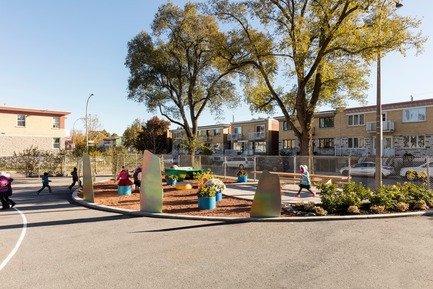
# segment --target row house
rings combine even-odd
[[[117,136],[113,136],[111,137],[106,137],[101,140],[96,146],[97,147],[103,152],[109,151],[114,148],[119,147],[123,145],[122,141],[122,137]]]
[[[229,124],[200,127],[198,136],[201,142],[212,148],[216,154],[271,155],[296,155],[300,149],[300,144],[291,127],[284,117],[276,117],[274,118],[235,122]],[[312,132],[313,140],[313,153],[317,155],[358,156],[374,156],[376,152],[375,144],[376,130],[376,105],[351,108],[346,108],[317,112],[314,116]],[[433,128],[427,123],[433,119],[433,99],[386,104],[382,105],[383,147],[383,156],[388,157],[409,154],[419,157],[433,155]],[[183,130],[179,129],[171,131],[173,136],[173,154],[187,153],[183,148],[184,134]]]
[[[315,115],[313,129],[313,153],[321,155],[348,155],[371,156],[376,154],[375,142],[376,134],[376,106],[365,106],[360,107],[319,112]],[[383,156],[387,157],[394,156],[402,156],[407,153],[420,157],[433,154],[433,130],[428,124],[428,119],[433,119],[433,99],[386,104],[382,105],[383,149]],[[280,125],[280,133],[279,148],[281,154],[293,154],[299,152],[299,143],[290,127],[283,117],[279,117]]]
[[[211,149],[216,154],[221,154],[268,155],[278,155],[278,121],[273,119],[261,119],[238,122],[233,122],[230,124],[219,124],[199,127],[198,132],[198,138],[200,142]],[[179,154],[187,154],[184,143],[185,139],[185,133],[183,129],[170,130],[172,137],[172,153],[176,155]]]
[[[227,154],[261,155],[278,155],[278,138],[279,122],[271,117],[267,119],[262,119],[237,122],[231,122],[231,133],[229,134],[227,139],[230,144],[230,148],[224,152]]]
[[[31,147],[46,151],[51,151],[55,152],[65,148],[65,122],[66,116],[70,114],[69,112],[21,108],[0,106],[0,156],[11,156],[15,153],[19,153]]]
[[[225,150],[229,149],[229,142],[227,141],[227,137],[230,132],[230,124],[217,124],[215,125],[203,126],[199,127],[198,132],[198,138],[200,142],[204,145],[208,147],[216,154],[224,154]],[[172,139],[172,154],[176,155],[181,154],[187,154],[188,152],[185,146],[185,139],[186,141],[185,131],[182,129],[177,129],[169,131]]]

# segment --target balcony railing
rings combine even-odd
[[[242,134],[238,134],[236,133],[234,134],[228,134],[228,140],[230,141],[237,140],[241,140],[242,138]]]
[[[212,141],[212,136],[210,135],[206,135],[202,136],[199,136],[200,141]]]
[[[266,138],[266,133],[264,132],[252,132],[250,133],[249,134],[249,140],[262,140]]]
[[[382,128],[383,132],[394,132],[394,121],[383,121],[382,124]],[[366,129],[368,133],[376,132],[376,122],[367,122],[366,125]]]
[[[368,148],[335,148],[335,155],[338,156],[368,156]]]

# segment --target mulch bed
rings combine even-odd
[[[202,210],[198,209],[198,196],[197,198],[198,185],[196,180],[187,180],[193,184],[193,189],[183,190],[178,190],[173,186],[167,185],[163,178],[163,188],[164,192],[162,213],[172,214],[198,216],[229,217],[241,217],[246,218],[250,217],[250,212],[253,201],[224,196],[221,201],[217,202],[217,207],[212,210]],[[117,183],[111,180],[94,184],[94,191],[95,203],[101,204],[113,207],[140,211],[140,195],[137,191],[130,195],[118,196],[117,189]],[[235,180],[227,179],[223,179],[224,184],[237,182]],[[283,210],[281,216],[291,216],[293,215]],[[82,198],[82,193],[77,194]]]

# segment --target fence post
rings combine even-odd
[[[67,165],[66,160],[67,162],[66,153],[63,158],[64,163],[63,172],[63,176],[66,176],[67,169]]]
[[[38,157],[38,178],[40,178],[40,157]]]
[[[348,159],[348,172],[349,182],[351,178],[351,157],[349,154]]]
[[[431,184],[430,179],[430,160],[429,156],[426,157],[427,173],[427,188],[429,191],[431,187],[430,182]]]
[[[256,167],[257,159],[255,155],[254,155],[253,159],[254,161],[253,166],[253,170],[256,171]],[[256,173],[254,173],[254,181],[256,181]]]
[[[224,163],[223,161],[224,169],[224,178],[228,177],[226,175],[227,162],[226,164],[227,160],[226,155],[224,155]]]
[[[293,173],[296,173],[296,170],[297,156],[295,155],[294,154],[293,163],[294,161],[293,166],[294,164],[293,169]]]

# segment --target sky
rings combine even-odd
[[[159,6],[167,2],[154,0],[13,0],[0,0],[0,105],[25,108],[56,110],[70,112],[65,124],[67,133],[73,129],[84,131],[84,122],[79,119],[85,118],[86,104],[88,99],[87,111],[89,115],[97,115],[102,129],[122,135],[126,128],[137,118],[146,121],[158,114],[149,113],[144,104],[128,100],[127,81],[130,73],[124,64],[127,53],[127,43],[141,31],[151,32],[150,27]],[[382,91],[382,104],[422,99],[433,98],[432,74],[433,60],[433,1],[425,0],[405,0],[397,13],[423,19],[422,30],[424,35],[430,38],[425,45],[423,54],[416,57],[414,51],[409,51],[405,57],[400,54],[394,54],[383,57],[381,63]],[[263,114],[251,114],[247,105],[244,104],[233,110],[225,109],[226,114],[222,122],[243,121],[259,117],[268,117]],[[376,105],[376,70],[375,63],[372,67],[371,87],[368,93],[368,105]],[[206,114],[200,118],[199,125],[210,125],[216,123],[212,115]],[[184,0],[173,0],[172,3],[182,7],[188,1]],[[359,103],[349,103],[349,107],[357,107]],[[277,112],[274,116],[281,116]]]

